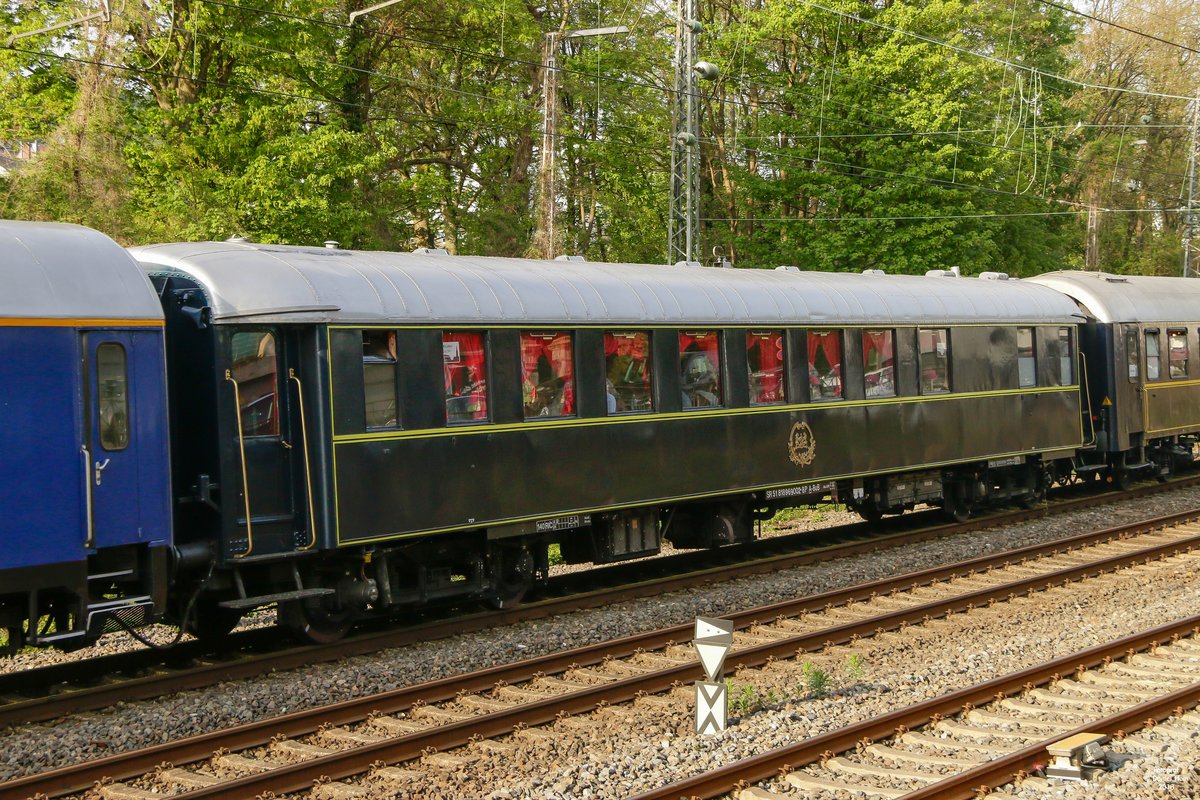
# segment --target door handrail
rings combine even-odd
[[[85,491],[86,513],[86,531],[85,548],[94,548],[93,489],[92,491],[91,454],[86,444],[80,446],[83,463],[83,472]]]
[[[302,383],[295,373],[294,368],[288,368],[288,374],[289,380],[295,382],[298,396],[305,471],[305,487],[308,504],[310,531],[310,539],[308,544],[300,548],[300,550],[309,550],[315,546],[317,539],[317,525],[312,487],[311,470]]]
[[[242,421],[239,385],[233,377],[231,369],[225,369],[225,379],[233,384],[235,399],[236,415],[242,473],[243,490],[247,532],[247,550],[234,556],[236,558],[243,558],[250,555],[253,550],[253,539],[249,497],[247,464],[245,450],[245,440]]]

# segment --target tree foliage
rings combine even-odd
[[[43,152],[0,187],[0,216],[85,222],[129,243],[244,235],[256,241],[313,244],[329,239],[362,248],[445,247],[453,252],[520,255],[531,251],[537,219],[546,33],[625,23],[629,34],[561,40],[558,51],[555,210],[556,247],[594,259],[661,262],[665,256],[672,137],[673,13],[653,3],[493,0],[404,1],[349,23],[366,0],[145,0],[114,7],[113,17],[21,39],[0,52],[0,142],[45,141]],[[722,68],[718,82],[701,84],[702,243],[721,247],[741,266],[915,272],[958,265],[969,273],[995,269],[1022,275],[1085,263],[1086,208],[1101,209],[1094,257],[1106,269],[1168,272],[1177,261],[1184,216],[1180,190],[1190,132],[1187,101],[1145,95],[1146,90],[1178,95],[1197,83],[1192,55],[1030,0],[980,4],[961,0],[715,0],[701,4],[700,54]],[[1117,0],[1091,0],[1090,12],[1171,38],[1196,29],[1194,2],[1148,0],[1127,9]],[[94,12],[94,0],[46,4],[4,0],[0,15],[6,33],[23,33]]]

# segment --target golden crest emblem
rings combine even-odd
[[[807,422],[797,422],[792,426],[788,439],[788,452],[790,460],[798,466],[803,467],[812,464],[815,458],[816,445],[813,431]]]

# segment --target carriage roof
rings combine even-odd
[[[254,244],[233,242],[158,245],[134,248],[131,253],[151,272],[185,272],[206,289],[216,323],[257,321],[386,324],[660,324],[717,325],[743,324],[900,324],[1004,322],[1071,322],[1079,316],[1073,303],[1058,293],[1024,281],[648,265],[462,256],[426,252],[400,253]]]

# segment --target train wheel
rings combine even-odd
[[[0,645],[0,655],[14,654],[21,650],[25,645],[25,633],[24,628],[20,625],[0,628],[0,631],[6,634],[6,639],[4,643]]]
[[[301,641],[309,643],[326,644],[341,640],[351,629],[358,616],[352,608],[331,609],[322,602],[320,597],[315,599],[285,602],[280,604],[278,612],[278,624]]]
[[[962,495],[964,493],[956,486],[951,486],[944,494],[944,509],[949,516],[956,522],[963,523],[970,519],[971,514],[971,510],[970,506]]]

